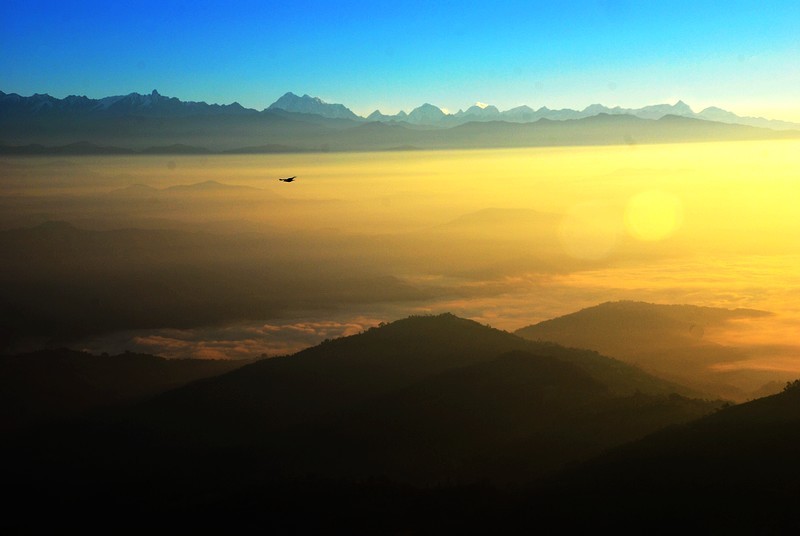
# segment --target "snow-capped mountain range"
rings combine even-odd
[[[779,130],[800,128],[800,124],[754,117],[742,117],[728,111],[715,107],[706,108],[699,112],[694,112],[689,105],[680,100],[674,104],[661,104],[646,106],[638,109],[617,107],[608,107],[601,104],[593,104],[581,110],[540,108],[535,110],[525,104],[502,112],[494,105],[474,105],[465,110],[460,110],[453,114],[447,114],[440,108],[429,103],[425,103],[407,113],[402,111],[394,115],[387,115],[376,110],[366,117],[366,121],[403,122],[420,125],[449,127],[472,121],[503,121],[519,123],[535,122],[540,119],[559,120],[579,119],[594,116],[603,113],[611,115],[630,115],[645,119],[660,119],[668,114],[733,124],[739,124]],[[268,108],[281,109],[288,112],[311,113],[331,118],[340,118],[363,119],[341,104],[328,104],[318,98],[306,95],[300,97],[288,92]]]
[[[61,115],[125,116],[129,115],[146,116],[180,116],[230,114],[244,114],[256,111],[247,109],[235,102],[228,105],[208,104],[204,102],[183,101],[174,97],[165,97],[154,90],[148,94],[131,93],[126,95],[105,97],[100,99],[93,99],[83,96],[69,96],[63,99],[58,99],[47,94],[36,94],[26,97],[13,93],[7,94],[0,91],[0,114],[7,117]]]
[[[288,92],[263,111],[245,108],[236,102],[227,105],[209,104],[204,102],[182,101],[174,97],[166,97],[154,90],[148,94],[132,93],[125,95],[93,99],[82,96],[69,96],[60,100],[45,94],[37,94],[27,97],[0,91],[0,116],[11,118],[84,115],[113,117],[118,116],[177,117],[220,115],[253,115],[267,112],[315,115],[329,119],[349,120],[355,122],[392,122],[431,127],[450,127],[469,122],[503,121],[514,123],[528,123],[544,119],[561,121],[591,117],[601,114],[618,115],[629,115],[645,119],[659,119],[667,115],[674,115],[725,123],[746,125],[777,130],[798,129],[800,124],[754,117],[744,117],[716,107],[709,107],[697,112],[681,100],[673,104],[659,104],[637,108],[608,107],[600,104],[593,104],[581,110],[540,108],[534,109],[525,105],[502,111],[492,105],[478,104],[452,114],[445,113],[441,108],[427,102],[407,113],[403,111],[393,115],[387,115],[376,110],[364,119],[342,104],[328,103],[317,97],[306,95],[301,96]]]

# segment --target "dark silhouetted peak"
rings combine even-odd
[[[469,355],[485,345],[508,349],[519,347],[519,340],[507,333],[449,313],[435,315],[412,316],[373,328],[362,334],[333,341],[338,344],[360,346],[364,344],[368,346],[378,341],[387,347],[383,354],[404,354],[403,360],[413,360],[429,352],[437,354],[443,353],[465,352],[458,359],[472,360]],[[314,353],[325,349],[324,345],[307,350],[302,353]]]

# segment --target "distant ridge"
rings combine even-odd
[[[214,151],[204,147],[199,147],[182,144],[174,144],[162,146],[152,146],[139,150],[114,146],[106,146],[84,141],[60,145],[47,146],[39,144],[15,145],[0,145],[0,154],[13,155],[51,155],[55,154],[70,155],[112,155],[135,154],[174,155],[210,154]]]
[[[800,124],[742,117],[718,108],[708,108],[697,114],[683,101],[631,109],[594,104],[581,111],[520,106],[506,111],[482,103],[450,115],[431,103],[390,116],[376,111],[364,120],[342,104],[329,104],[316,97],[287,93],[261,112],[234,104],[222,105],[183,101],[154,92],[147,94],[134,93],[100,99],[72,96],[62,99],[39,94],[28,97],[0,92],[0,155],[62,154],[66,155],[139,154],[243,154],[346,151],[382,151],[413,147],[422,150],[665,143],[800,138]]]
[[[149,94],[133,93],[96,99],[73,95],[60,99],[44,94],[35,94],[28,97],[0,91],[0,116],[11,117],[85,114],[108,116],[177,116],[222,115],[254,116],[269,110],[316,115],[330,119],[347,119],[357,121],[391,121],[430,125],[451,126],[470,121],[485,121],[534,122],[540,119],[565,120],[585,118],[603,113],[613,115],[631,115],[645,119],[659,119],[666,115],[676,115],[732,124],[738,124],[778,130],[800,129],[800,123],[757,117],[740,116],[732,112],[712,106],[695,113],[690,106],[680,99],[674,104],[658,104],[636,108],[610,107],[597,103],[580,110],[566,108],[555,110],[543,106],[535,110],[526,104],[502,112],[494,105],[475,105],[454,114],[445,113],[440,107],[426,103],[408,113],[401,111],[393,115],[383,114],[377,109],[365,118],[357,115],[343,104],[334,104],[306,94],[301,97],[291,92],[287,92],[261,112],[241,106],[237,101],[226,105],[181,100],[177,98],[164,96],[154,90]]]
[[[0,155],[133,155],[137,154],[148,155],[189,155],[222,153],[229,154],[258,154],[307,152],[314,149],[304,149],[299,147],[277,144],[237,148],[220,151],[214,151],[205,147],[177,144],[154,146],[150,146],[140,150],[120,147],[99,145],[88,142],[77,142],[64,145],[54,145],[46,146],[41,144],[13,145],[0,145]]]
[[[93,100],[84,96],[71,95],[60,100],[47,94],[36,94],[26,97],[13,93],[7,94],[0,90],[0,115],[7,117],[29,117],[33,116],[46,117],[71,116],[76,115],[114,117],[135,115],[140,116],[149,116],[230,115],[257,113],[255,110],[247,109],[235,102],[229,105],[209,104],[204,102],[182,101],[178,98],[163,96],[154,90],[149,94],[140,94],[135,92],[125,95],[111,96]]]
[[[75,142],[69,144],[53,146],[46,146],[41,144],[35,143],[24,145],[0,145],[0,155],[44,155],[48,154],[52,155],[56,154],[71,155],[95,155],[136,154],[135,150],[120,147],[99,145],[88,142]]]
[[[735,320],[769,317],[770,312],[748,309],[727,309],[689,305],[661,304],[627,301],[604,303],[516,330],[516,335],[532,340],[544,340],[573,347],[589,348],[633,364],[661,377],[667,377],[724,398],[742,401],[747,400],[767,382],[785,378],[791,373],[763,372],[751,379],[715,370],[712,365],[745,358],[744,349],[725,346],[705,339],[705,332]]]
[[[166,146],[155,146],[147,147],[139,152],[143,154],[207,154],[213,151],[203,147],[198,147],[182,144],[173,144]]]

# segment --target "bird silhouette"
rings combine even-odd
[[[286,182],[293,182],[296,177],[297,176],[293,176],[291,177],[278,179],[279,181]]]

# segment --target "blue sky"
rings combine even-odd
[[[800,1],[645,1],[604,0],[565,2],[344,2],[168,2],[52,2],[4,0],[0,6],[0,90],[22,94],[47,93],[60,98],[74,93],[94,97],[153,90],[186,100],[226,103],[235,102],[262,110],[287,91],[318,96],[329,102],[341,102],[363,116],[378,108],[389,114],[429,102],[454,112],[480,101],[506,109],[519,105],[581,108],[594,102],[631,107],[683,99],[697,111],[712,104],[743,114],[800,121]]]

